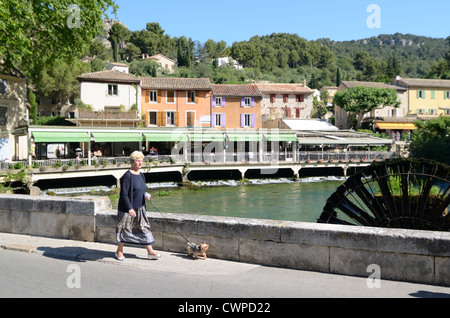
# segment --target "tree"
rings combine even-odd
[[[336,93],[334,97],[334,103],[346,111],[352,113],[356,116],[356,129],[360,129],[361,127],[364,114],[377,108],[381,108],[387,106],[392,106],[396,108],[400,107],[400,103],[398,99],[397,91],[395,89],[385,88],[353,87]]]
[[[419,158],[425,158],[435,160],[443,163],[450,164],[450,149],[448,146],[450,143],[450,117],[440,116],[439,118],[425,121],[417,121],[413,123],[419,128],[413,132],[411,136],[411,147],[412,156]]]
[[[53,64],[57,59],[69,62],[76,60],[84,52],[91,42],[103,29],[103,19],[111,9],[116,15],[117,6],[113,0],[100,0],[96,1],[86,0],[65,0],[51,1],[45,0],[41,1],[35,0],[9,0],[0,2],[0,59],[5,67],[15,67],[19,69],[32,79],[45,66]]]
[[[342,77],[341,72],[339,67],[337,68],[336,81],[336,86],[339,87],[342,81]]]
[[[115,62],[119,61],[118,57],[119,49],[119,44],[124,41],[129,39],[130,35],[130,31],[120,23],[115,23],[111,28],[108,39],[111,43],[111,44],[113,51],[113,58]]]

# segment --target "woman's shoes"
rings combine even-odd
[[[124,261],[125,259],[125,257],[124,256],[120,257],[118,255],[116,251],[115,254],[114,253],[116,259],[120,261]]]
[[[152,260],[156,260],[160,258],[162,256],[160,253],[156,255],[152,255],[148,254],[148,259]]]

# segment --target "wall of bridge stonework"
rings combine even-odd
[[[450,286],[450,232],[441,232],[365,227],[237,218],[150,212],[148,214],[156,242],[155,249],[180,253],[186,253],[186,240],[198,243],[205,241],[209,244],[208,257],[294,269],[366,277],[370,276],[393,280],[426,283]],[[109,198],[89,197],[66,198],[0,194],[0,232],[116,244],[115,229],[117,211],[111,209]]]

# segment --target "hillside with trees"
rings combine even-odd
[[[74,46],[72,41],[64,40],[71,49],[70,59],[66,58],[65,51],[60,53],[65,46],[58,46],[58,50],[46,46],[45,38],[29,37],[35,43],[29,44],[25,41],[26,56],[17,56],[17,50],[11,48],[22,43],[15,43],[13,37],[4,42],[8,44],[0,49],[0,56],[7,62],[13,61],[45,96],[62,103],[68,100],[74,101],[79,95],[78,83],[75,78],[82,73],[105,70],[111,60],[129,64],[130,72],[138,76],[148,76],[203,77],[210,78],[213,83],[225,83],[232,84],[258,82],[302,83],[305,78],[309,87],[319,89],[323,86],[334,86],[345,80],[355,80],[389,82],[393,76],[428,78],[450,78],[450,37],[445,40],[407,34],[382,35],[368,39],[340,42],[324,39],[309,41],[296,34],[278,33],[262,36],[255,36],[246,41],[235,42],[231,44],[221,41],[208,40],[204,44],[188,36],[170,37],[158,22],[148,22],[143,30],[131,31],[123,24],[113,20],[104,20],[104,32],[98,32],[100,23],[98,17],[108,7],[114,7],[114,1],[105,0],[103,6],[96,11],[96,23],[82,39],[88,39],[95,30],[99,36],[95,39],[83,42],[83,45]],[[162,54],[178,62],[178,66],[172,74],[158,67],[156,63],[150,60],[142,60],[142,55],[151,55]],[[217,60],[222,57],[231,57],[245,68],[239,70],[231,66],[218,66]],[[82,63],[83,57],[90,57],[90,63]],[[81,6],[86,4],[86,0],[77,0]],[[39,54],[34,51],[45,47]]]

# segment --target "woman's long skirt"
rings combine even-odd
[[[143,206],[136,211],[136,216],[132,217],[127,213],[118,211],[116,231],[116,237],[118,243],[127,243],[141,245],[151,245],[155,242],[151,230],[150,223],[146,214],[145,206]]]

